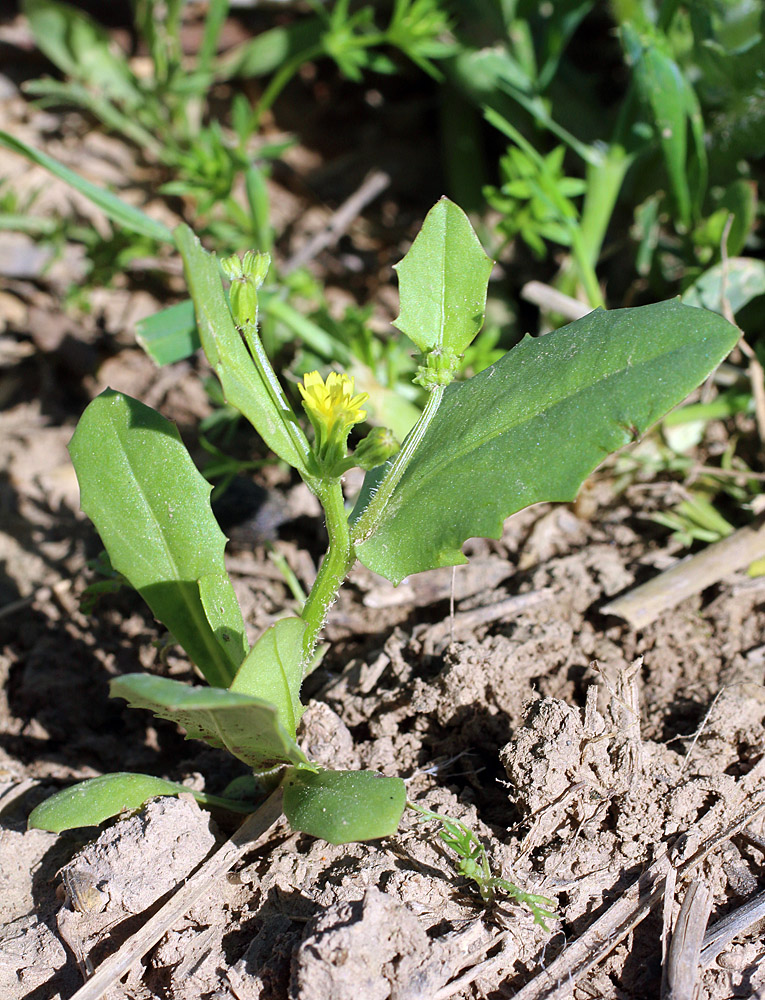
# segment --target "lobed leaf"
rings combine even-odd
[[[225,749],[259,773],[285,763],[306,763],[305,756],[282,724],[275,706],[259,698],[218,688],[196,687],[172,679],[142,674],[128,674],[113,680],[110,685],[111,696],[125,699],[131,707],[148,709],[156,716],[176,723],[186,730],[187,738],[201,739],[214,747]]]
[[[696,387],[736,344],[738,331],[716,314],[671,301],[638,308],[595,312],[538,340],[527,337],[498,362],[466,382],[450,384],[430,427],[393,493],[377,531],[356,544],[357,555],[365,566],[397,583],[410,573],[467,562],[460,545],[470,536],[500,537],[505,517],[537,501],[572,501],[582,481],[605,457],[652,424]]]
[[[338,771],[328,770],[316,772],[301,768],[291,768],[284,782],[283,809],[293,830],[306,833],[336,845],[381,838],[395,833],[406,805],[406,789],[402,778],[388,777],[373,771]]]
[[[486,255],[465,213],[447,198],[441,198],[427,215],[420,231],[407,254],[395,268],[399,275],[400,314],[393,324],[411,339],[424,354],[441,346],[457,355],[462,354],[483,326],[488,279],[494,264]]]
[[[209,500],[211,487],[196,469],[173,423],[131,397],[107,389],[86,408],[69,447],[80,486],[82,507],[94,523],[109,554],[112,566],[140,592],[157,618],[166,626],[211,684],[227,688],[247,652],[243,619],[224,566],[225,538],[212,513]]]

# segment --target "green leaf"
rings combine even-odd
[[[218,688],[196,687],[172,679],[142,674],[129,674],[116,679],[110,683],[111,696],[124,698],[132,708],[148,709],[156,716],[176,723],[186,730],[187,738],[201,739],[214,747],[225,749],[256,771],[265,771],[284,763],[306,763],[306,758],[292,737],[281,724],[278,711],[275,706],[259,698]]]
[[[460,356],[482,328],[488,280],[493,264],[484,252],[465,213],[447,198],[442,198],[429,212],[420,231],[406,256],[395,268],[399,275],[400,314],[393,324],[405,334],[425,353],[439,346]]]
[[[355,546],[361,563],[397,584],[409,573],[466,562],[460,546],[470,536],[500,537],[505,517],[537,501],[572,501],[583,479],[611,452],[629,442],[695,388],[735,345],[739,332],[717,315],[672,301],[638,308],[595,312],[541,339],[526,338],[497,363],[466,382],[449,385],[437,413],[386,507],[379,529]]]
[[[271,703],[276,707],[279,719],[285,730],[294,736],[304,708],[300,700],[300,689],[303,678],[303,640],[306,624],[301,618],[291,617],[281,620],[270,626],[262,635],[240,667],[230,687],[231,691],[250,695]]]
[[[226,688],[233,678],[245,652],[244,625],[237,601],[225,576],[224,551],[226,540],[212,513],[209,500],[211,487],[196,469],[174,425],[152,409],[123,394],[107,389],[86,408],[69,447],[80,486],[82,507],[94,523],[109,554],[112,565],[141,593],[154,614],[170,631],[211,684]],[[211,606],[209,618],[200,595],[200,581],[210,577],[203,586],[210,602],[213,594],[222,614]]]
[[[91,18],[71,5],[53,0],[24,0],[22,6],[37,44],[44,54],[64,73],[91,86],[100,93],[133,107],[139,106],[144,97],[128,65],[126,58],[113,53],[109,35]]]
[[[200,599],[208,622],[221,648],[225,651],[230,662],[238,669],[247,655],[249,647],[244,630],[244,626],[240,607],[227,573],[223,570],[205,574],[200,577],[198,582]]]
[[[152,798],[159,796],[190,794],[202,805],[216,806],[237,812],[250,812],[253,808],[252,803],[212,795],[192,789],[182,784],[147,775],[125,772],[117,772],[84,781],[56,793],[36,807],[28,817],[28,829],[41,829],[56,833],[80,827],[96,826],[126,810],[138,809]]]
[[[191,791],[183,785],[155,777],[139,774],[120,772],[91,779],[62,790],[38,805],[31,813],[28,820],[28,829],[42,829],[57,833],[69,829],[86,826],[95,826],[125,810],[137,809],[152,797],[164,795],[174,795]]]
[[[112,220],[129,231],[155,239],[161,242],[172,242],[172,232],[161,223],[152,219],[140,210],[126,203],[110,192],[88,181],[43,152],[37,150],[0,129],[0,145],[17,153],[45,168],[85,196],[106,214]]]
[[[289,409],[279,405],[276,400],[282,393],[280,386],[269,386],[259,373],[232,318],[224,293],[216,260],[202,248],[200,243],[189,227],[180,225],[175,232],[176,244],[183,258],[186,275],[195,308],[200,339],[208,360],[219,379],[227,401],[247,418],[273,452],[303,473],[307,474],[304,456],[296,446],[295,437],[302,435]]]
[[[402,778],[387,777],[373,771],[336,771],[330,770],[315,772],[300,768],[292,768],[284,783],[284,811],[293,830],[307,833],[336,845],[381,838],[395,833],[406,805],[406,789]]]
[[[649,37],[640,40],[631,26],[623,25],[627,46],[635,53],[639,52],[634,69],[638,92],[650,108],[681,223],[687,227],[699,207],[706,186],[707,162],[704,140],[704,126],[698,99],[693,88],[675,61],[662,50],[660,39]],[[688,127],[692,140],[693,159],[688,159]]]
[[[186,359],[196,352],[201,346],[197,328],[193,302],[187,299],[163,310],[138,322],[135,329],[137,342],[158,366],[162,366]]]
[[[682,301],[690,306],[696,306],[721,313],[723,294],[733,313],[736,313],[751,301],[765,293],[765,262],[757,258],[735,257],[729,259],[726,264],[718,263],[701,274],[682,295]]]

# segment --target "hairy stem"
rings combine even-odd
[[[304,638],[304,673],[314,652],[319,635],[325,623],[329,609],[336,598],[339,589],[355,561],[355,552],[352,544],[340,480],[319,480],[316,492],[325,512],[329,545],[313,586],[304,606],[301,616],[307,625]]]
[[[393,460],[386,474],[368,505],[356,521],[353,527],[352,537],[354,543],[362,541],[372,535],[380,522],[389,501],[435,415],[442,399],[445,386],[436,386],[431,392],[427,403],[418,421],[407,436],[401,449]]]

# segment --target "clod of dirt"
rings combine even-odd
[[[429,976],[423,974],[432,947],[425,929],[405,905],[371,886],[360,901],[339,903],[322,913],[311,923],[295,957],[290,995],[301,1000],[357,1000],[360,996],[370,1000],[410,1000],[427,994]]]
[[[54,978],[56,973],[65,966],[67,958],[65,949],[52,930],[33,913],[18,919],[5,926],[0,934],[0,996],[11,1000],[15,997],[27,997]],[[51,995],[47,991],[39,996]]]
[[[324,703],[311,700],[302,716],[300,736],[301,744],[309,759],[322,766],[332,768],[358,769],[360,765],[358,752],[355,748],[353,738],[348,728],[336,712]]]
[[[113,825],[76,855],[61,871],[67,901],[57,915],[59,932],[84,967],[91,965],[91,955],[110,928],[137,914],[141,914],[188,876],[206,857],[216,844],[215,827],[208,814],[202,811],[191,797],[165,797],[149,803],[145,809]]]

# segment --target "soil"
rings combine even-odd
[[[609,466],[587,483],[586,501],[571,507],[541,505],[511,517],[500,540],[468,542],[469,565],[412,577],[397,589],[360,567],[354,570],[325,628],[329,651],[306,685],[307,709],[300,738],[311,758],[338,767],[371,768],[406,778],[410,801],[467,822],[487,849],[495,873],[554,901],[560,916],[543,929],[509,896],[486,905],[459,873],[433,827],[408,810],[398,833],[384,841],[335,847],[292,832],[283,821],[169,931],[134,970],[107,992],[108,1000],[324,1000],[512,997],[577,939],[662,855],[699,861],[683,869],[665,899],[560,996],[638,998],[660,996],[663,960],[662,927],[673,922],[691,880],[700,880],[711,892],[711,923],[762,891],[765,874],[765,824],[760,811],[742,833],[723,833],[765,803],[765,581],[738,573],[682,603],[639,632],[599,611],[613,596],[654,575],[682,554],[644,514],[665,496],[636,482],[619,492]],[[190,796],[159,800],[102,828],[55,835],[25,828],[29,811],[59,787],[109,771],[144,771],[217,793],[242,770],[237,762],[108,697],[109,678],[143,668],[191,681],[193,671],[132,591],[105,596],[90,615],[79,604],[101,545],[78,507],[78,490],[65,447],[84,404],[109,383],[163,410],[198,451],[194,428],[212,408],[201,387],[199,358],[159,371],[134,344],[133,325],[181,291],[168,263],[161,294],[134,272],[90,296],[89,313],[62,306],[63,291],[80,276],[77,254],[67,251],[48,269],[32,241],[14,238],[1,255],[0,487],[0,995],[7,1000],[66,1000],[231,833],[236,817],[202,812]],[[252,637],[296,605],[268,550],[280,551],[303,584],[309,586],[322,550],[323,524],[310,495],[284,473],[268,467],[238,486],[254,496],[251,515],[230,526],[229,564]],[[380,319],[390,319],[390,262],[400,256],[407,225],[431,196],[428,147],[408,154],[411,173],[394,172],[393,188],[351,228],[343,253],[362,264],[344,289],[323,257],[314,267],[341,300],[374,294]],[[381,135],[369,135],[364,155],[320,147],[315,136],[329,130],[327,111],[293,153],[297,184],[272,183],[275,212],[289,238],[278,250],[285,257],[306,238],[306,218],[321,219],[357,185]],[[77,114],[34,111],[5,76],[1,110],[4,126],[104,183],[142,176],[133,151]],[[700,998],[765,997],[765,947],[758,923],[741,932],[702,972]],[[0,177],[43,191],[34,211],[76,211],[101,226],[97,214],[57,183],[10,154],[0,153]],[[408,122],[422,114],[422,95],[392,103],[392,118]],[[722,451],[725,436],[720,429],[706,447]]]

